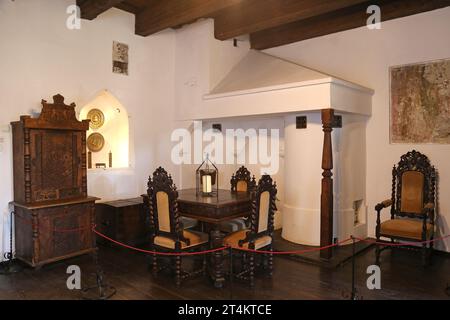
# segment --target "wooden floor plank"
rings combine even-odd
[[[359,254],[356,260],[356,277],[359,294],[365,299],[449,299],[443,290],[449,281],[450,259],[447,255],[435,255],[432,266],[424,269],[421,265],[420,253],[409,250],[387,250],[382,253],[382,290],[368,290],[366,286],[366,267],[374,263],[375,256],[373,248]],[[169,299],[231,299],[230,285],[227,280],[224,289],[215,289],[207,276],[185,281],[181,288],[177,288],[170,274],[161,273],[157,279],[153,278],[147,266],[148,260],[145,255],[111,247],[100,247],[99,257],[107,282],[116,287],[117,293],[114,299],[125,300]],[[279,257],[274,258],[275,269],[272,281],[261,275],[257,276],[255,288],[251,289],[247,285],[237,281],[233,282],[233,299],[344,299],[343,293],[349,293],[351,289],[351,263],[332,269]],[[66,282],[68,276],[66,272],[68,265],[79,265],[82,271],[82,281],[85,286],[95,283],[95,267],[91,256],[83,256],[45,266],[40,270],[26,269],[19,273],[7,276],[0,274],[0,299],[11,299],[15,300],[32,299],[81,299],[81,293],[76,290],[72,291],[67,289]]]

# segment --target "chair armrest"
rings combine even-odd
[[[390,199],[386,199],[388,200],[385,200],[379,203],[375,206],[375,210],[379,212],[380,211],[383,209],[388,207],[392,205],[392,200]]]
[[[426,203],[423,209],[423,212],[421,212],[425,215],[423,216],[428,216],[429,214],[433,214],[435,207],[434,203],[428,202],[430,203]]]
[[[430,203],[425,204],[424,209],[425,210],[434,210],[434,203],[428,202]]]

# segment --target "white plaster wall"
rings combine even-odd
[[[212,19],[207,19],[196,23],[185,26],[176,32],[176,77],[175,81],[176,91],[176,115],[177,119],[194,119],[201,111],[203,95],[208,94],[246,54],[249,49],[249,41],[239,42],[238,47],[234,47],[232,41],[219,41],[214,38],[214,23]]]
[[[298,114],[285,117],[285,177],[284,181],[285,193],[285,202],[283,208],[283,224],[282,237],[292,242],[310,245],[318,245],[320,242],[320,208],[321,178],[322,172],[321,168],[322,156],[323,135],[320,112],[314,113]],[[307,129],[296,129],[296,115],[307,116]]]
[[[42,98],[51,101],[52,95],[60,93],[66,97],[66,103],[74,102],[80,108],[93,98],[96,93],[103,89],[109,89],[127,109],[130,117],[130,171],[115,177],[107,174],[98,179],[94,189],[90,186],[89,194],[112,198],[138,195],[144,191],[149,173],[158,165],[166,165],[170,170],[170,135],[174,113],[174,89],[175,33],[169,30],[146,38],[134,35],[134,16],[116,9],[109,10],[93,21],[82,21],[81,30],[70,30],[66,28],[66,9],[75,0],[18,0],[14,1],[0,1],[0,69],[2,73],[0,80],[0,154],[0,209],[2,226],[0,230],[3,243],[0,248],[6,249],[9,229],[8,202],[13,200],[12,185],[12,166],[10,122],[18,120],[20,115],[30,114],[32,110],[41,110],[40,102]],[[114,40],[129,44],[129,77],[112,73],[112,44]]]
[[[290,241],[308,245],[320,245],[320,198],[321,192],[323,131],[320,111],[313,113],[302,113],[285,116],[284,164],[284,181],[285,199],[283,209],[283,226],[282,237]],[[367,233],[365,202],[366,198],[365,186],[366,142],[366,117],[348,114],[342,114],[343,128],[334,128],[332,133],[333,155],[333,187],[334,197],[333,236],[341,240],[346,239],[351,235],[365,237]],[[355,200],[363,200],[359,224],[355,226],[353,205]],[[296,115],[307,116],[307,129],[296,129]]]
[[[389,144],[389,75],[388,70],[390,66],[448,58],[450,57],[450,7],[399,19],[383,22],[381,30],[369,30],[364,27],[268,50],[269,53],[365,86],[374,89],[372,117],[368,120],[367,137],[367,183],[368,229],[370,235],[374,235],[375,227],[375,204],[390,197],[391,179],[391,167],[398,162],[401,155],[412,149],[420,150],[427,155],[439,171],[438,208],[438,235],[450,234],[450,198],[446,195],[450,194],[450,168],[449,164],[450,145],[435,145]],[[450,242],[448,238],[445,243],[436,244],[438,249],[450,251]],[[389,215],[386,211],[382,218],[387,219]]]

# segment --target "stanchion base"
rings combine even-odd
[[[98,286],[94,286],[83,289],[82,290],[82,298],[85,300],[107,300],[109,299],[116,294],[117,291],[114,286],[104,285],[100,287]]]
[[[342,293],[342,297],[347,300],[363,300],[363,297],[358,295],[355,291],[355,293],[352,292],[344,291]]]
[[[102,271],[98,271],[95,273],[96,277],[96,285],[83,289],[82,290],[82,298],[85,300],[106,300],[110,298],[115,295],[117,291],[114,287],[104,283],[103,277],[103,273]]]
[[[23,270],[23,267],[16,262],[14,262],[8,261],[10,262],[6,262],[2,265],[0,265],[0,275],[8,275],[20,272]]]

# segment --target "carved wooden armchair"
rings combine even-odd
[[[166,252],[175,252],[192,251],[208,245],[208,234],[184,229],[180,221],[180,217],[177,204],[178,193],[171,177],[161,166],[153,174],[153,178],[149,177],[146,201],[146,206],[149,210],[151,235],[151,249]],[[181,256],[176,255],[174,259],[172,267],[175,271],[176,284],[178,287],[185,278],[199,274],[205,271],[206,261],[205,256],[200,269],[190,273],[183,271],[181,267]],[[162,268],[158,267],[159,256],[153,254],[152,259],[152,269],[155,277]]]
[[[224,238],[224,243],[235,249],[243,248],[270,251],[272,251],[274,224],[274,214],[276,210],[276,205],[275,203],[277,191],[276,184],[269,175],[263,175],[256,188],[252,193],[252,213],[250,219],[250,228],[235,232]],[[241,251],[243,260],[242,270],[236,276],[241,279],[249,281],[251,286],[254,286],[255,261],[256,253]],[[272,276],[273,268],[273,253],[263,255],[262,263],[268,272],[268,276]],[[240,251],[236,250],[235,253]]]
[[[251,173],[246,167],[242,166],[232,176],[230,183],[232,192],[245,192],[250,193],[255,189],[256,183],[255,176],[251,177]],[[249,226],[248,219],[242,218],[238,218],[228,221],[222,222],[219,227],[220,230],[226,233],[234,232],[245,229]]]
[[[393,167],[392,174],[392,194],[391,199],[386,200],[376,205],[375,208],[377,215],[376,237],[378,241],[383,237],[390,238],[392,243],[396,240],[404,240],[410,242],[421,242],[433,239],[435,226],[435,187],[436,175],[435,168],[431,166],[428,157],[414,150],[407,153],[402,156],[398,165]],[[426,265],[430,260],[433,247],[433,243],[428,244],[424,243],[422,246],[422,254],[423,264]],[[380,217],[381,210],[390,206],[391,219],[381,222]],[[380,254],[382,250],[379,244],[377,245],[376,252],[376,263],[380,264]]]

